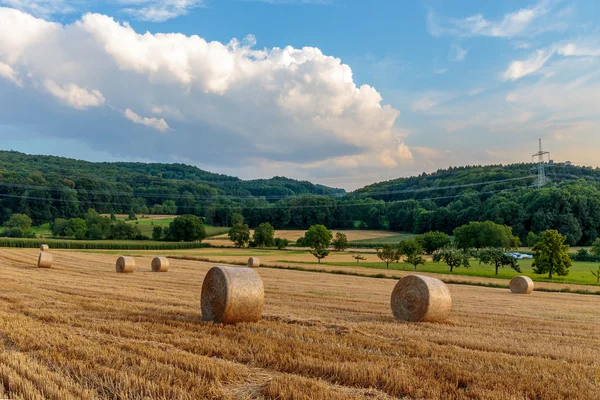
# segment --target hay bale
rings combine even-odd
[[[260,262],[259,258],[255,257],[250,257],[248,260],[247,266],[250,268],[259,268],[260,264]]]
[[[47,244],[43,244],[40,246],[40,250],[43,251],[47,251],[49,250],[49,246]]]
[[[533,291],[534,287],[534,282],[529,277],[525,276],[516,276],[511,279],[509,284],[510,292],[518,294],[529,294]]]
[[[399,280],[393,290],[391,297],[391,306],[394,317],[403,320],[413,322],[424,322],[441,321],[447,318],[452,306],[452,301],[450,292],[446,285],[441,281],[435,278],[416,275],[407,275]]]
[[[38,259],[38,268],[51,268],[52,266],[53,258],[52,254],[45,252],[41,252]]]
[[[264,302],[264,289],[262,279],[254,269],[219,266],[215,266],[208,271],[203,282],[201,296],[201,308],[203,320],[227,324],[241,322],[255,322],[261,319]]]
[[[121,273],[133,273],[134,271],[135,265],[135,261],[133,257],[126,257],[120,256],[122,257],[119,257],[116,263],[116,272]]]
[[[169,267],[169,260],[165,257],[155,257],[152,261],[152,271],[155,272],[167,272]]]

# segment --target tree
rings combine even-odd
[[[336,232],[335,237],[332,241],[331,243],[336,251],[344,251],[348,248],[349,244],[346,234],[345,234],[341,232]]]
[[[7,228],[20,228],[24,232],[29,231],[31,228],[32,220],[28,215],[24,214],[12,214],[9,219],[5,224]]]
[[[413,265],[415,271],[417,267],[419,265],[424,265],[426,261],[421,255],[417,254],[411,254],[405,256],[405,261],[406,263]]]
[[[356,261],[358,263],[362,260],[366,260],[366,257],[362,256],[361,254],[357,253],[352,256]]]
[[[61,218],[57,218],[52,225],[52,232],[55,237],[63,237],[70,236],[68,230],[69,225],[68,220]]]
[[[318,224],[310,227],[308,231],[306,232],[303,240],[303,244],[313,249],[322,248],[327,249],[332,241],[333,235],[331,231],[327,229],[324,225]]]
[[[386,263],[386,268],[389,269],[389,263],[394,261],[398,258],[398,253],[397,249],[393,246],[389,244],[384,244],[386,245],[383,245],[382,249],[378,249],[376,250],[378,258],[379,258]]]
[[[592,243],[592,247],[591,252],[593,254],[597,257],[600,257],[600,238],[598,238]]]
[[[284,238],[275,238],[274,241],[274,243],[278,250],[282,250],[289,246],[290,241],[288,239]]]
[[[438,262],[442,261],[447,264],[450,268],[450,272],[453,272],[453,268],[459,267],[470,268],[470,255],[466,251],[450,247],[446,247],[439,252],[434,255],[433,260],[434,262]]]
[[[174,215],[177,213],[177,208],[176,204],[174,200],[165,200],[162,204],[163,213],[165,214]]]
[[[231,219],[232,226],[245,223],[244,222],[244,218],[241,214],[237,213],[233,213],[235,214],[232,214]]]
[[[137,216],[136,215],[133,210],[130,210],[130,211],[128,215],[128,220],[133,221],[138,220]]]
[[[425,264],[425,259],[421,255],[423,251],[422,247],[416,239],[408,239],[399,243],[397,253],[405,256],[405,261],[413,266],[416,271],[417,265],[421,265]]]
[[[320,248],[322,247],[310,250],[310,253],[318,259],[318,263],[320,264],[322,259],[328,256],[329,254],[329,250],[326,248]]]
[[[425,252],[426,254],[430,255],[449,245],[450,245],[450,237],[446,234],[442,232],[432,231],[417,236],[416,239]]]
[[[139,229],[136,225],[130,224],[123,221],[118,221],[110,225],[108,232],[107,238],[113,240],[134,240],[142,234]]]
[[[246,246],[250,240],[250,230],[248,224],[237,223],[229,230],[228,235],[230,239],[234,244],[235,246],[240,248]]]
[[[595,271],[591,270],[592,275],[594,275],[596,277],[597,283],[600,283],[600,267],[599,265],[597,271]]]
[[[508,249],[520,246],[520,239],[512,234],[512,228],[505,225],[500,225],[490,221],[474,222],[459,227],[454,230],[455,244],[457,248],[465,250],[474,248],[479,249],[488,247],[503,248]]]
[[[572,261],[568,254],[569,246],[564,244],[566,237],[562,235],[556,230],[547,230],[541,234],[541,240],[532,248],[535,252],[534,256],[533,267],[534,272],[538,274],[543,274],[547,272],[550,280],[552,278],[553,273],[563,276],[568,274]]]
[[[503,267],[508,266],[518,272],[522,272],[518,264],[517,259],[506,254],[504,250],[499,248],[488,248],[479,252],[479,256],[480,264],[482,263],[496,266],[495,267],[495,275],[498,275],[499,267]]]
[[[311,248],[310,253],[314,255],[318,260],[319,264],[322,258],[324,258],[330,254],[328,248],[330,244],[333,237],[332,232],[323,225],[318,224],[310,227],[308,231],[305,234],[304,239],[304,244]]]
[[[253,237],[253,241],[256,247],[272,247],[274,244],[274,228],[270,223],[266,222],[267,223],[261,223],[254,231]]]
[[[84,239],[87,232],[87,225],[85,220],[80,218],[72,218],[68,220],[68,231],[70,232],[70,236],[74,236],[78,240]]]
[[[168,240],[175,241],[201,241],[207,237],[206,229],[198,216],[189,214],[176,217],[169,225]]]
[[[527,236],[527,246],[531,248],[535,246],[540,240],[540,239],[539,235],[535,234],[536,233],[530,231]]]
[[[158,241],[162,240],[164,232],[163,231],[163,227],[159,225],[157,225],[153,227],[152,234],[152,239],[156,241]]]
[[[116,215],[113,213],[111,213],[110,216],[110,220],[114,222],[117,221]]]

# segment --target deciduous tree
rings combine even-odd
[[[564,244],[566,237],[562,235],[556,230],[547,230],[541,234],[541,240],[532,248],[535,252],[534,256],[533,267],[534,272],[538,274],[547,273],[550,280],[554,273],[563,276],[568,274],[572,261],[568,254],[569,246]]]
[[[344,251],[348,248],[349,244],[346,234],[345,234],[341,232],[336,232],[335,237],[332,241],[331,243],[336,251]]]

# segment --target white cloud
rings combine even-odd
[[[560,55],[567,56],[600,56],[600,47],[596,46],[592,46],[580,45],[573,43],[569,43],[559,47],[557,51]]]
[[[101,119],[85,122],[89,129],[65,128],[64,121],[56,120],[54,134],[69,139],[75,137],[101,151],[119,152],[114,143],[123,140],[123,132],[127,132],[127,139],[144,144],[127,148],[128,157],[147,156],[152,153],[196,161],[222,168],[263,160],[299,165],[319,162],[327,164],[344,157],[356,157],[366,167],[387,168],[409,162],[409,153],[395,124],[400,111],[384,104],[381,96],[371,85],[356,86],[350,67],[337,58],[326,55],[315,47],[257,49],[251,36],[241,42],[234,39],[228,43],[209,42],[199,37],[180,34],[138,33],[129,25],[119,23],[105,15],[87,14],[70,26],[47,22],[13,9],[0,8],[0,18],[5,29],[0,29],[0,60],[21,76],[28,76],[28,85],[22,90],[41,97],[44,92],[33,89],[37,84],[63,103],[80,109],[108,103],[112,106],[103,110]],[[110,110],[127,110],[130,120],[157,128],[167,128],[159,122],[164,119],[177,121],[177,128],[168,135],[156,135],[149,138],[143,128],[127,125],[121,113]],[[21,110],[33,109],[36,103],[23,94]],[[52,127],[50,113],[43,129],[48,133]],[[85,113],[85,118],[96,118],[96,113]],[[20,102],[11,99],[13,108]],[[152,113],[156,118],[141,117]],[[40,100],[39,107],[47,103]]]
[[[101,92],[97,90],[89,91],[72,83],[69,83],[62,86],[59,85],[51,79],[46,79],[44,82],[44,86],[49,93],[60,100],[65,104],[77,109],[84,110],[90,107],[99,106],[104,104],[105,100]]]
[[[549,13],[556,1],[548,0],[541,0],[537,4],[504,15],[503,19],[496,21],[487,20],[482,14],[477,14],[461,19],[456,19],[439,17],[431,9],[428,14],[428,27],[429,33],[433,36],[461,36],[465,37],[474,36],[481,36],[502,37],[507,38],[527,35],[560,28],[560,25],[554,24],[550,24],[546,21],[538,27],[533,26],[535,22],[545,15]]]
[[[450,47],[448,59],[455,62],[458,61],[463,61],[465,58],[468,52],[468,50],[454,44]]]
[[[528,59],[521,61],[513,61],[505,72],[504,75],[504,80],[514,81],[536,72],[546,64],[546,63],[555,52],[555,47],[553,47],[538,50],[531,54]]]
[[[163,22],[187,14],[191,9],[199,7],[203,5],[203,0],[117,0],[124,6],[123,11],[143,21],[158,22]]]
[[[39,17],[47,18],[56,14],[65,14],[73,12],[74,8],[69,5],[65,0],[0,0],[0,6],[3,5],[22,10]]]
[[[126,118],[135,123],[144,125],[158,130],[162,132],[166,132],[170,129],[166,121],[162,118],[158,119],[153,117],[153,118],[142,117],[137,114],[130,109],[126,109],[124,114]]]
[[[0,63],[0,77],[2,77],[10,80],[14,82],[17,86],[22,86],[22,83],[17,74],[11,66],[5,63],[1,62]]]

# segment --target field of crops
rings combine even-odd
[[[134,274],[115,274],[114,269],[115,255],[54,251],[55,268],[48,270],[34,268],[37,250],[0,249],[2,272],[0,296],[0,398],[23,399],[84,399],[113,398],[184,399],[213,398],[247,399],[458,398],[489,399],[528,398],[551,399],[585,399],[600,398],[600,296],[534,292],[531,296],[513,295],[507,290],[449,284],[453,299],[453,312],[445,323],[407,323],[394,320],[389,309],[389,296],[396,281],[390,280],[259,268],[265,286],[266,302],[262,322],[225,326],[202,322],[199,305],[202,277],[213,264],[173,259],[168,273],[150,273],[150,256],[136,258],[137,268]]]

